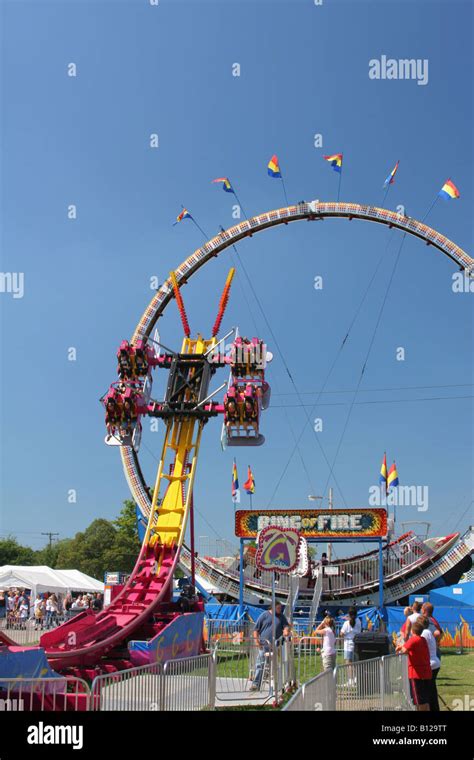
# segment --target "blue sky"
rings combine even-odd
[[[341,200],[381,204],[383,181],[398,158],[401,166],[385,205],[403,204],[411,216],[421,218],[448,176],[460,187],[461,200],[436,204],[428,221],[472,254],[472,72],[470,58],[471,3],[465,2],[325,2],[318,8],[311,0],[284,2],[166,2],[151,7],[148,1],[3,2],[1,255],[3,272],[25,272],[25,297],[0,294],[2,347],[1,396],[1,496],[0,535],[11,533],[38,549],[46,542],[40,531],[57,531],[62,538],[84,528],[97,516],[113,518],[128,494],[117,452],[106,447],[100,397],[115,377],[115,351],[122,338],[129,337],[151,295],[149,277],[164,279],[203,239],[190,221],[171,226],[183,203],[209,235],[232,224],[232,198],[210,182],[215,176],[229,176],[248,215],[284,205],[281,183],[266,176],[266,165],[273,152],[279,155],[290,201],[337,198],[337,177],[321,155],[344,151]],[[430,520],[435,535],[465,528],[472,515],[473,431],[473,294],[451,292],[454,263],[411,237],[405,241],[334,471],[347,505],[366,506],[369,486],[376,482],[383,451],[397,460],[401,483],[429,486],[429,511],[403,510],[402,520]],[[382,254],[385,259],[325,390],[319,409],[324,427],[318,438],[330,461],[334,458],[402,236],[375,225],[336,220],[277,228],[238,245],[238,250],[302,398],[310,404],[319,390]],[[307,418],[240,270],[224,325],[264,337],[276,356],[269,372],[274,404],[261,421],[267,444],[258,450],[236,451],[241,481],[250,462],[258,485],[254,505],[267,508],[279,476]],[[220,424],[212,420],[205,430],[195,491],[198,535],[233,537],[230,479],[233,451],[220,452]],[[312,479],[310,484],[297,454],[271,503],[273,507],[308,507],[307,494],[324,490],[329,471],[310,427],[301,438],[301,454]],[[205,267],[183,291],[193,332],[210,329],[231,257],[227,254]],[[382,57],[429,59],[429,82],[369,80],[369,60]],[[182,336],[174,303],[159,325],[164,343],[177,346]],[[151,482],[162,434],[145,434],[141,460]],[[68,204],[77,204],[77,220],[67,220]],[[150,133],[159,133],[159,149],[149,148]],[[396,347],[405,347],[405,362],[395,360]],[[68,489],[77,489],[77,503],[67,503]],[[66,360],[69,346],[78,350],[76,362]],[[323,134],[323,148],[314,148],[314,134]],[[66,76],[71,61],[77,65],[77,77]],[[323,290],[312,287],[316,275],[323,276]],[[241,64],[241,77],[231,76],[234,62]]]

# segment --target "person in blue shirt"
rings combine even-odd
[[[258,651],[254,679],[250,690],[255,691],[260,690],[266,658],[270,656],[272,641],[272,630],[273,616],[271,608],[259,616],[256,622],[253,635]],[[276,602],[275,607],[275,641],[277,641],[283,636],[288,636],[290,633],[290,626],[282,610],[282,606],[280,602]]]

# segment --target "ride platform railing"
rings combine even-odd
[[[377,586],[379,581],[379,564],[378,551],[352,560],[343,560],[332,562],[330,566],[320,567],[319,571],[322,575],[322,587],[321,594],[325,596],[336,596],[342,593],[349,595],[360,593],[364,590],[368,592]],[[436,554],[430,549],[415,535],[411,533],[404,538],[385,549],[383,555],[384,577],[386,584],[402,575],[411,574],[428,562],[436,560]],[[224,563],[217,558],[207,557],[197,557],[196,569],[207,579],[221,586],[223,576],[227,577],[229,584],[239,584],[239,558]],[[262,590],[271,593],[272,581],[272,573],[257,568],[254,557],[245,557],[244,581],[249,590],[255,589],[255,595]],[[288,575],[275,573],[276,592],[287,596],[290,592],[290,581]],[[313,596],[318,579],[302,578],[300,582],[300,593],[308,598]],[[182,553],[181,560],[186,567],[191,562],[185,549]]]

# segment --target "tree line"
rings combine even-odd
[[[12,536],[0,540],[0,565],[45,565],[55,569],[76,569],[100,580],[103,578],[105,571],[116,571],[131,572],[135,564],[140,548],[140,541],[138,535],[135,505],[132,500],[125,500],[119,516],[114,520],[107,520],[103,518],[96,518],[83,532],[79,532],[72,538],[62,539],[40,550],[34,550],[28,546],[23,546]]]

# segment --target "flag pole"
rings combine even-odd
[[[281,168],[279,165],[280,171],[282,186],[283,191],[286,205],[287,206],[289,205],[287,195],[285,183],[283,175]]]
[[[439,198],[439,193],[437,193],[431,205],[425,215],[421,221],[424,222],[434,207],[437,202]]]
[[[284,194],[286,205],[287,207],[289,204],[287,196],[286,188],[283,176],[283,174],[281,178],[282,184],[282,186]]]
[[[235,190],[233,185],[232,184],[233,193],[242,212],[243,212],[244,217],[248,222],[248,218],[246,213]]]
[[[342,164],[341,166],[341,170],[339,173],[339,185],[337,189],[337,201],[339,204],[339,199],[341,196],[341,191],[342,173]]]
[[[206,241],[210,239],[209,237],[196,221],[194,217],[192,215],[191,218],[195,225],[204,237]]]

